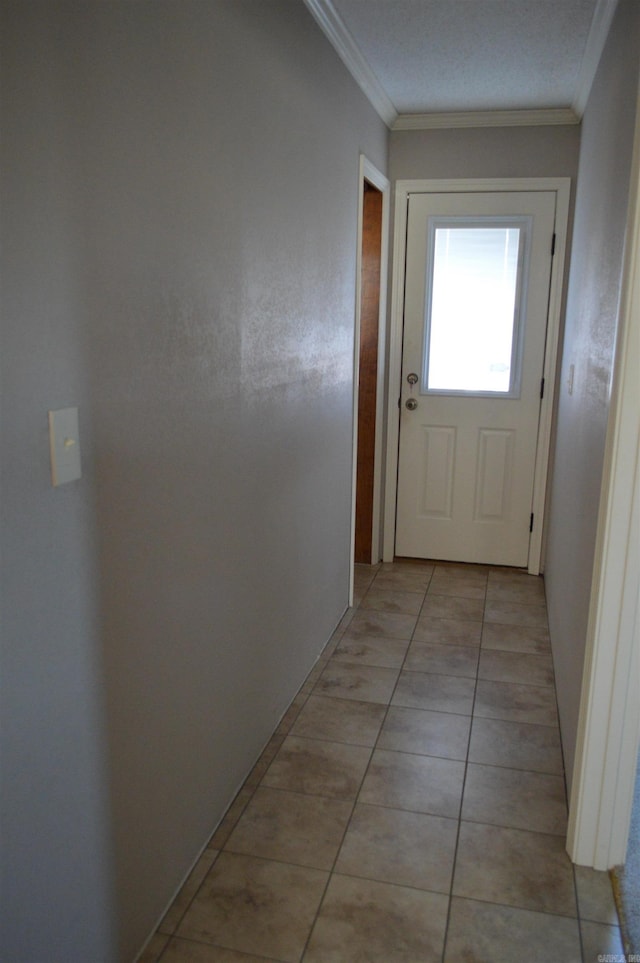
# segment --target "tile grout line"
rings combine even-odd
[[[418,613],[408,646],[399,669],[397,678],[388,700],[375,742],[372,747],[368,763],[363,775],[351,810],[351,814],[343,832],[322,898],[318,907],[301,959],[304,960],[304,956],[307,950],[320,914],[327,890],[334,875],[336,866],[344,841],[349,830],[355,809],[358,804],[362,787],[366,778],[392,703],[393,698],[411,646],[415,632],[428,592],[435,570],[435,564],[423,593],[411,593],[423,595],[423,600]],[[373,586],[380,571],[380,568],[369,585],[357,607],[357,612]],[[409,886],[408,888],[421,892],[437,892]],[[354,876],[354,878],[369,880],[369,877]],[[408,755],[417,755],[421,757],[425,754],[402,753]],[[379,806],[378,808],[387,808],[392,810],[396,807]]]
[[[335,869],[342,848],[351,824],[364,782],[368,773],[388,712],[397,682],[397,680],[391,693],[374,742],[370,749],[369,757],[353,801],[350,814],[339,842],[331,868],[328,873],[328,877],[300,957],[300,963],[303,963],[324,904],[328,889],[334,877]],[[378,569],[357,606],[356,612],[360,611],[360,607],[374,583],[380,569]],[[400,674],[401,668],[398,673],[398,679]]]
[[[448,904],[443,939],[442,959],[444,960],[446,949],[451,910],[451,905],[453,897],[453,887],[461,826],[462,822],[462,811],[469,761],[470,744],[473,725],[480,659],[482,648],[482,627],[480,637],[474,682],[474,688],[471,707],[469,730],[463,776],[458,814],[456,818],[457,824],[456,842],[453,856],[451,878],[448,895]],[[416,630],[424,609],[437,566],[435,564],[423,596],[423,601],[416,619],[415,625],[392,692],[388,703],[384,718],[377,737],[373,752],[377,746],[386,719],[412,644],[413,644]],[[487,597],[489,569],[487,571],[487,577],[484,584],[484,595],[482,599],[483,607],[483,616],[480,623],[484,627]],[[452,595],[443,597],[453,598],[458,596]],[[374,578],[363,600],[373,584]],[[435,673],[445,675],[447,673]],[[354,808],[357,803],[358,794]]]
[[[483,615],[480,642],[472,702],[464,771],[461,791],[457,830],[452,863],[451,878],[448,897],[448,904],[443,937],[442,958],[442,963],[445,961],[451,918],[454,885],[462,824],[462,814],[469,761],[470,748],[473,728],[474,716],[482,642],[482,629],[484,625],[484,615],[486,604],[486,597],[488,582],[488,572],[485,587],[485,594],[483,602]]]

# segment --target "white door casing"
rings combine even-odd
[[[567,848],[573,862],[603,870],[625,862],[640,744],[640,703],[637,696],[640,677],[640,386],[637,378],[640,365],[640,110],[636,117],[635,139],[632,163],[620,315],[599,514],[575,761],[570,796]]]
[[[556,363],[570,186],[568,178],[525,179],[460,181],[398,181],[396,185],[394,247],[389,361],[389,397],[383,557],[386,562],[394,558],[396,538],[395,522],[398,464],[398,447],[400,422],[398,401],[401,395],[403,406],[409,391],[405,378],[410,369],[401,372],[408,201],[411,195],[458,194],[462,199],[465,195],[483,193],[527,192],[537,194],[553,194],[555,203],[555,256],[552,262],[548,298],[547,335],[543,350],[544,358],[542,373],[545,383],[544,399],[539,400],[540,370],[536,375],[539,415],[536,434],[533,479],[533,493],[530,504],[536,520],[528,545],[528,556],[523,562],[532,574],[539,573],[542,539],[555,367]],[[484,438],[485,449],[504,450],[505,435],[486,434]],[[427,401],[432,402],[435,396],[429,395]],[[424,303],[420,309],[423,321]]]
[[[527,565],[555,214],[555,192],[484,192],[478,193],[412,194],[409,199],[406,263],[396,536],[396,555],[517,566]],[[503,326],[499,345],[493,346],[490,332],[496,321]],[[438,350],[457,322],[463,331]]]

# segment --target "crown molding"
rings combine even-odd
[[[597,0],[576,84],[576,93],[570,108],[425,113],[421,114],[399,114],[360,51],[355,41],[330,0],[304,0],[305,5],[320,27],[363,92],[385,124],[392,130],[407,130],[509,126],[577,125],[582,118],[615,12],[618,0]]]
[[[361,53],[354,40],[336,11],[330,0],[303,0],[306,6],[335,49],[338,54],[372,105],[386,125],[391,128],[398,115],[394,106]]]
[[[582,118],[607,38],[615,12],[618,0],[597,0],[579,71],[576,92],[572,105],[573,109],[579,118]]]
[[[566,125],[576,125],[581,121],[572,108],[553,108],[547,109],[508,110],[428,113],[420,114],[399,114],[392,126],[392,130],[410,130],[456,128],[533,126]]]

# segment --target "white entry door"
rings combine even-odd
[[[411,194],[408,215],[396,536],[396,555],[517,566],[527,565],[548,307],[556,192]]]

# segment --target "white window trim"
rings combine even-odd
[[[426,306],[423,340],[420,391],[421,395],[475,398],[498,398],[507,399],[520,397],[524,338],[522,320],[525,307],[528,287],[528,262],[530,257],[532,217],[528,216],[507,217],[500,215],[485,215],[474,217],[432,215],[428,219]],[[519,231],[519,247],[517,257],[517,271],[512,318],[510,363],[510,385],[503,390],[496,390],[472,388],[429,388],[428,384],[431,361],[430,343],[432,330],[433,310],[432,300],[434,288],[435,254],[435,241],[437,231],[442,228],[473,228],[481,225],[485,227],[510,227]]]

